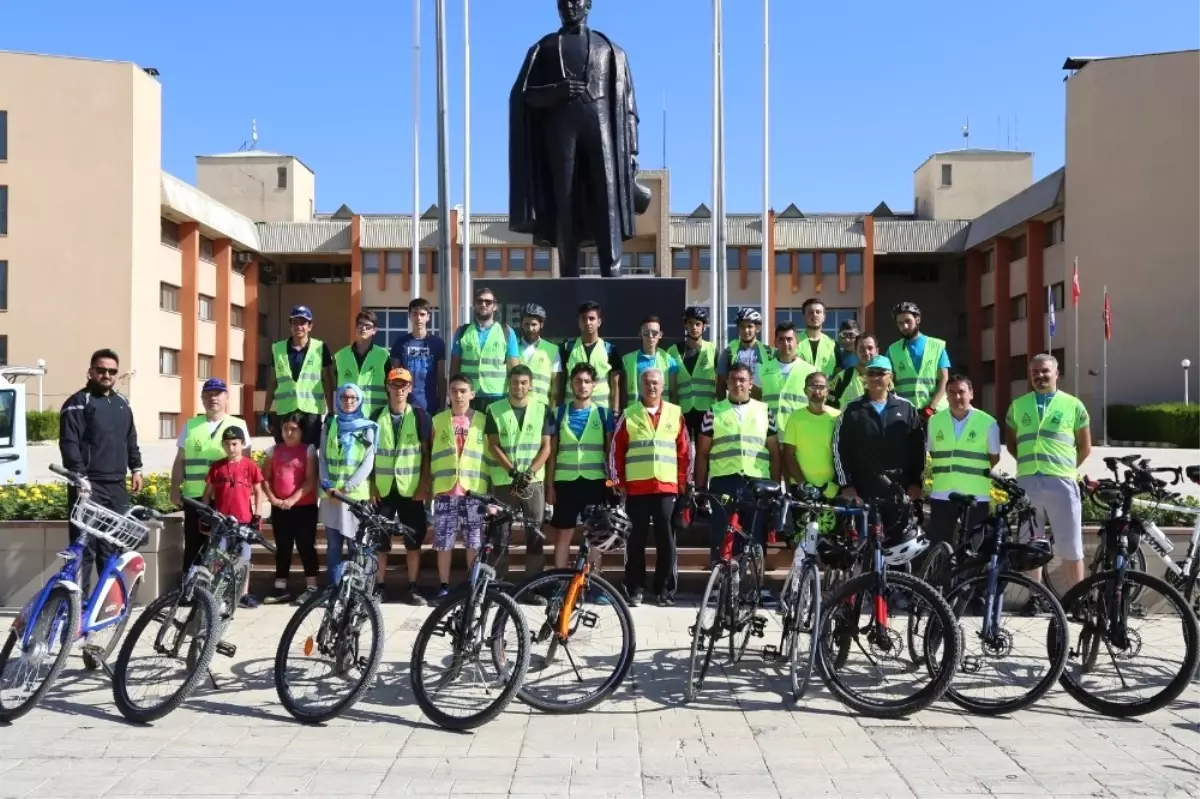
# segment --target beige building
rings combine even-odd
[[[316,314],[315,334],[336,348],[348,343],[358,308],[376,309],[387,342],[408,328],[406,308],[418,279],[420,294],[450,316],[434,322],[443,331],[457,324],[459,215],[451,212],[452,263],[438,263],[436,207],[420,219],[418,258],[411,257],[411,216],[359,213],[344,205],[331,213],[317,212],[316,173],[295,156],[252,150],[197,157],[196,187],[161,171],[162,86],[153,74],[129,63],[0,52],[0,365],[47,362],[47,407],[55,407],[82,383],[90,351],[106,345],[122,354],[122,390],[131,397],[143,438],[174,436],[197,407],[200,382],[212,374],[234,383],[234,411],[261,409],[270,341],[286,336],[286,308],[305,303]],[[1110,398],[1115,401],[1175,400],[1181,392],[1178,360],[1196,356],[1200,257],[1197,251],[1197,52],[1067,63],[1077,70],[1067,82],[1067,166],[1034,183],[1030,153],[968,149],[934,154],[914,171],[914,211],[896,213],[885,204],[854,214],[813,213],[792,205],[771,215],[765,243],[759,213],[729,215],[727,264],[712,265],[708,247],[712,219],[707,206],[672,214],[669,173],[645,171],[655,198],[624,253],[628,281],[647,275],[684,278],[689,303],[707,305],[712,268],[728,269],[730,305],[760,307],[769,326],[786,319],[798,321],[804,299],[819,296],[828,307],[827,330],[852,317],[887,343],[894,337],[890,309],[903,299],[921,304],[925,331],[946,339],[953,363],[976,376],[988,408],[999,409],[1024,388],[1024,358],[1045,348],[1045,287],[1054,294],[1059,330],[1052,347],[1070,365],[1069,263],[1078,255],[1083,283],[1082,374],[1099,370],[1099,289],[1108,282],[1118,329],[1110,348]],[[476,278],[536,279],[558,276],[555,254],[508,230],[505,214],[471,214],[471,264]],[[437,272],[448,265],[452,270],[452,298],[439,297]],[[1097,379],[1084,377],[1080,393],[1098,410]],[[1152,348],[1165,352],[1165,360],[1138,358]],[[765,299],[760,288],[763,269],[770,270]],[[584,273],[595,269],[585,253]]]

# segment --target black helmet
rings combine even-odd
[[[706,324],[709,322],[709,312],[707,308],[702,306],[688,306],[685,310],[684,317],[684,321],[694,319]]]
[[[523,306],[522,311],[522,316],[531,316],[545,322],[547,315],[545,310],[541,305],[534,303],[529,303]]]
[[[910,301],[904,301],[895,305],[892,310],[893,317],[904,313],[908,313],[920,317],[921,313],[919,306],[915,303]]]
[[[584,534],[590,546],[599,552],[617,551],[622,548],[630,536],[632,528],[631,521],[622,507],[609,505],[593,505],[584,509],[583,522]]]

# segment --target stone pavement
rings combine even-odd
[[[634,609],[639,649],[632,675],[614,698],[583,716],[548,716],[515,703],[498,720],[472,733],[456,734],[427,725],[411,697],[407,661],[425,610],[387,604],[385,658],[374,688],[353,712],[321,728],[298,725],[279,707],[272,680],[274,650],[290,609],[276,607],[238,613],[231,638],[240,648],[233,662],[216,657],[220,690],[203,690],[172,715],[149,727],[128,726],[112,705],[110,684],[71,664],[43,705],[10,727],[0,727],[0,797],[341,797],[736,797],[937,797],[1020,794],[1061,797],[1200,796],[1200,708],[1196,683],[1174,706],[1138,720],[1107,719],[1080,708],[1057,688],[1036,708],[1008,718],[971,717],[945,702],[904,722],[879,721],[851,716],[818,685],[797,709],[782,699],[787,677],[754,657],[710,677],[698,702],[682,705],[693,607]],[[766,640],[773,643],[778,633],[773,621]]]

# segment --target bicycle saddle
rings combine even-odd
[[[782,495],[783,490],[780,484],[770,480],[761,479],[751,480],[747,488],[748,494],[755,499],[761,500],[766,499],[773,499]]]
[[[1193,482],[1200,483],[1200,466],[1196,465],[1184,467],[1187,478]]]
[[[949,495],[948,500],[953,504],[964,507],[973,507],[977,502],[976,496],[971,495],[961,494],[956,492]]]

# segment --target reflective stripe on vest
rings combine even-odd
[[[676,443],[681,426],[682,412],[679,406],[664,401],[658,412],[660,416],[657,427],[653,426],[650,416],[641,403],[632,404],[626,409],[624,417],[628,438],[624,478],[625,482],[655,480],[662,483],[675,484],[678,479],[678,468]]]
[[[527,357],[522,348],[520,361],[529,367],[533,373],[532,388],[531,396],[532,396],[548,404],[551,382],[553,375],[553,363],[558,349],[552,344],[544,340],[539,340],[531,356]]]
[[[444,410],[433,418],[433,440],[430,465],[434,493],[439,495],[448,494],[459,484],[467,492],[486,493],[488,485],[484,467],[484,442],[485,416],[483,412],[469,411],[470,425],[461,456],[458,451],[451,410]]]
[[[896,341],[889,347],[888,356],[893,366],[894,389],[896,393],[913,404],[919,409],[926,407],[937,388],[940,372],[938,364],[945,349],[945,341],[926,336],[920,371],[915,369],[904,341]],[[945,410],[948,406],[948,401],[944,395],[935,410]]]
[[[379,428],[375,461],[375,484],[380,495],[385,497],[389,495],[394,484],[401,497],[414,497],[419,484],[421,461],[421,447],[415,409],[410,406],[406,410],[399,433],[395,431],[390,406],[379,413],[377,421]]]
[[[1075,430],[1078,420],[1079,401],[1073,396],[1060,391],[1050,401],[1043,416],[1039,416],[1035,393],[1031,392],[1017,399],[1010,408],[1009,417],[1016,425],[1017,460],[1018,476],[1044,475],[1075,479],[1077,471],[1077,453]]]
[[[798,359],[793,362],[787,378],[783,380],[780,372],[780,381],[779,398],[775,405],[768,405],[776,414],[777,429],[781,431],[786,430],[787,421],[791,414],[808,405],[808,400],[804,390],[807,376],[817,371],[816,367],[805,361]],[[776,369],[780,362],[776,361]]]
[[[198,498],[203,495],[208,471],[213,463],[225,457],[222,442],[222,434],[232,423],[245,427],[244,421],[237,417],[229,415],[223,418],[214,431],[210,434],[207,427],[208,423],[206,415],[199,415],[188,420],[185,434],[183,454],[183,480],[181,486],[181,495],[191,498]]]
[[[715,365],[715,343],[702,340],[693,371],[689,372],[684,362],[684,354],[678,345],[674,345],[668,350],[668,354],[675,358],[679,366],[677,374],[677,385],[679,404],[683,412],[694,410],[708,411],[715,399],[717,380]]]
[[[823,333],[818,341],[817,353],[815,359],[812,354],[812,348],[807,336],[801,338],[798,344],[797,355],[803,361],[826,374],[827,377],[831,377],[837,366],[836,344],[832,338]]]
[[[611,371],[611,365],[608,359],[607,347],[603,339],[598,339],[591,351],[590,355],[586,353],[584,345],[578,338],[572,342],[567,362],[563,367],[565,373],[569,376],[575,364],[588,363],[596,370],[597,377],[591,398],[594,404],[605,407],[610,407],[610,387],[608,381],[608,377]]]
[[[496,321],[489,329],[486,340],[481,351],[479,344],[479,327],[474,323],[468,324],[463,331],[460,341],[461,360],[460,369],[461,373],[470,380],[474,391],[489,395],[502,395],[506,393],[507,366],[506,361],[508,328]]]
[[[547,408],[544,403],[531,399],[526,407],[522,423],[518,424],[515,412],[507,399],[490,404],[487,413],[495,420],[500,447],[516,469],[522,470],[529,469],[540,450]],[[490,457],[487,457],[492,484],[497,487],[513,483],[509,473]],[[544,478],[544,466],[533,473],[533,482],[541,482]]]
[[[362,464],[365,459],[368,449],[360,432],[354,435],[348,452],[343,450],[338,435],[336,422],[331,422],[326,440],[326,465],[330,481],[351,499],[358,500],[365,500],[370,498],[370,480],[365,480],[352,491],[346,491],[344,487]],[[328,496],[324,491],[322,496]]]
[[[766,404],[752,399],[744,406],[745,410],[741,419],[728,399],[715,404],[712,410],[714,417],[713,439],[709,457],[709,477],[737,475],[753,478],[766,479],[770,477],[770,460],[766,445],[769,428],[768,408]]]
[[[580,479],[593,480],[605,480],[605,434],[599,408],[593,404],[589,409],[589,414],[581,437],[576,437],[568,422],[569,407],[564,415],[559,431],[554,478],[556,482],[567,482]]]
[[[352,346],[347,346],[338,351],[333,358],[339,387],[347,383],[358,385],[363,393],[362,402],[363,414],[369,418],[374,418],[381,408],[388,404],[385,386],[390,354],[384,347],[374,346],[369,350],[360,369]]]
[[[949,410],[940,411],[930,418],[928,426],[933,492],[959,493],[988,498],[991,487],[991,464],[988,449],[988,432],[995,419],[981,410],[973,409],[963,428],[961,436],[955,437],[955,421]]]
[[[638,368],[638,360],[643,351],[639,350],[626,354],[623,359],[624,373],[628,387],[629,402],[633,402],[639,398],[640,388],[640,374]],[[669,386],[669,356],[661,350],[656,350],[653,365],[648,365],[644,371],[655,368],[662,372],[663,378],[663,393],[665,394]]]
[[[276,379],[275,410],[279,415],[299,410],[306,413],[323,414],[327,413],[322,378],[322,354],[324,345],[321,340],[310,338],[307,351],[297,378],[293,381],[289,357],[289,338],[276,342],[271,346]]]

